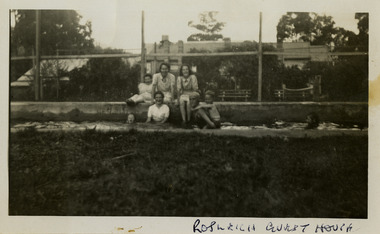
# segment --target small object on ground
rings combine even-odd
[[[233,126],[236,125],[230,122],[224,122],[220,124],[222,125],[220,126]]]
[[[116,160],[124,158],[129,156],[133,156],[137,154],[137,151],[132,151],[128,153],[123,155],[111,158],[110,160]]]
[[[192,125],[191,128],[196,129],[201,129],[196,125]]]
[[[318,128],[320,122],[319,120],[319,116],[314,112],[309,113],[306,117],[306,121],[307,125],[305,129],[314,129]]]

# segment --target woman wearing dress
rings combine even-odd
[[[153,95],[156,91],[160,91],[163,92],[164,96],[164,103],[171,104],[173,103],[174,93],[175,80],[175,76],[174,75],[170,73],[170,65],[167,63],[162,63],[160,66],[159,70],[160,72],[153,75],[152,88],[152,98],[154,101],[154,97]]]
[[[182,124],[185,125],[190,122],[191,112],[191,107],[189,97],[191,94],[198,91],[198,82],[196,76],[192,74],[192,72],[189,65],[185,64],[183,64],[180,69],[179,78],[178,76],[177,83],[177,87],[179,98],[179,102],[182,120]]]

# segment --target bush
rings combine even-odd
[[[87,64],[87,65],[81,68],[72,70],[70,74],[71,79],[66,92],[66,100],[95,101],[123,101],[133,93],[138,92],[137,88],[140,77],[140,65],[134,65],[132,66],[127,62],[120,58],[98,58],[96,59],[90,59]]]

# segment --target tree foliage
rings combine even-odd
[[[327,16],[325,15],[321,16],[315,13],[301,12],[289,12],[281,17],[277,26],[277,42],[292,41],[300,41],[309,42],[313,45],[327,45],[333,41],[333,36],[335,33],[334,22],[331,16]]]
[[[95,59],[90,59],[86,65],[86,66],[72,70],[69,75],[71,79],[66,93],[66,99],[71,100],[100,101],[121,101],[131,96],[131,93],[137,93],[137,87],[140,75],[140,64],[131,65],[122,58],[97,58]]]
[[[83,24],[80,23],[82,16],[73,10],[41,10],[41,32],[40,36],[41,44],[41,55],[63,54],[83,53],[94,48],[93,38],[91,38],[92,30],[92,26],[90,20]],[[14,11],[16,22],[11,35],[11,49],[12,55],[31,55],[32,51],[35,46],[36,28],[36,11],[32,10],[19,10]]]
[[[195,33],[191,35],[187,38],[187,41],[215,41],[223,38],[223,35],[218,33],[224,28],[224,27],[226,23],[222,22],[220,22],[215,18],[218,13],[217,11],[207,11],[209,12],[204,12],[199,14],[199,23],[195,24],[193,20],[188,22],[188,26],[196,29],[202,32],[200,33]]]
[[[367,13],[356,13],[354,18],[358,20],[358,25],[359,33],[357,37],[358,45],[358,50],[361,51],[368,51],[368,47],[369,37],[368,32],[369,34],[369,14]]]
[[[312,12],[288,12],[281,17],[277,26],[277,42],[297,42],[299,41],[308,42],[312,45],[333,45],[336,51],[368,51],[368,13],[356,13],[354,18],[358,20],[359,35],[357,35],[353,32],[340,27],[335,27],[335,23],[332,17],[324,15],[322,16]]]

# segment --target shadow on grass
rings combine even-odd
[[[194,133],[139,132],[135,130],[123,133],[112,132],[104,133],[89,130],[82,132],[38,132],[33,129],[10,134],[9,173],[9,215],[109,216],[156,216],[271,217],[363,218],[367,217],[368,138],[347,136],[325,137],[314,139],[307,138],[295,139],[267,137],[259,138],[248,138],[232,136],[212,136]]]

